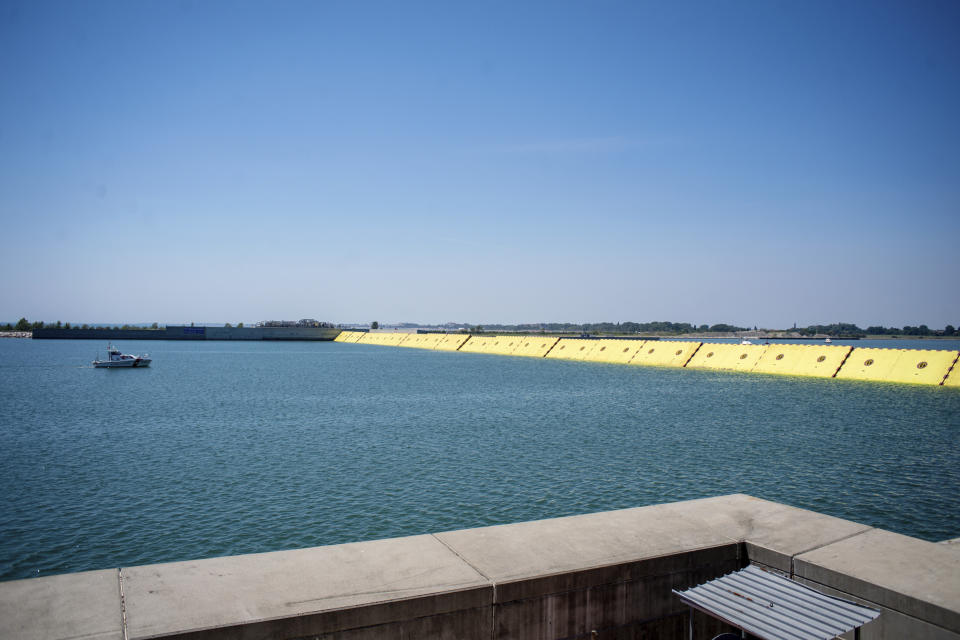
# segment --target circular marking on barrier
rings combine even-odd
[[[525,348],[530,346],[530,343],[526,343],[525,346]]]
[[[654,353],[655,349],[654,348],[650,348],[648,352],[648,354],[650,354]]]
[[[871,358],[866,360],[865,359],[864,364],[866,366],[870,366],[874,363],[874,359]]]
[[[585,346],[581,346],[579,350],[582,351],[585,349]]]
[[[623,353],[627,353],[625,352],[629,351],[629,347],[623,349]]]
[[[740,357],[741,360],[746,359],[748,355],[747,353],[742,353]]]
[[[822,362],[826,360],[826,356],[824,355],[822,355],[817,358],[817,362]]]
[[[676,355],[678,356],[682,354],[683,350],[681,349],[679,350],[677,350],[675,354]]]
[[[713,357],[714,353],[714,352],[710,351],[712,352],[707,353],[706,356],[708,358]]]
[[[929,364],[925,361],[922,361],[917,364],[917,368],[920,369],[926,368],[925,367]]]
[[[561,345],[560,348],[560,350],[563,350],[565,347],[565,345]]]
[[[784,355],[784,354],[780,353],[782,354],[778,354],[775,359],[778,360],[779,360],[783,359]]]

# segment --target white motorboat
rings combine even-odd
[[[147,354],[139,355],[122,354],[118,348],[110,344],[107,351],[108,356],[106,360],[100,360],[98,356],[92,363],[95,368],[125,368],[148,367],[152,361]]]

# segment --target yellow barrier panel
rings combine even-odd
[[[648,341],[628,339],[626,340],[607,340],[605,345],[593,353],[596,361],[620,364],[626,364],[630,362]]]
[[[828,378],[833,377],[851,351],[851,346],[832,346],[824,344],[801,345],[797,344],[771,344],[752,370],[761,373],[793,375]]]
[[[946,379],[943,383],[943,386],[952,387],[960,387],[960,359],[954,365],[952,370],[949,373]]]
[[[513,351],[520,345],[520,338],[516,336],[479,336],[473,335],[458,349],[461,351],[477,353],[487,353],[501,355],[512,355]]]
[[[558,337],[536,336],[521,336],[521,343],[514,352],[513,355],[517,356],[538,357],[544,357],[557,342]]]
[[[847,360],[837,374],[836,378],[940,385],[958,356],[958,351],[866,348],[854,348]]]
[[[359,332],[355,332],[355,334],[352,339],[351,342],[356,343],[360,341],[366,334],[368,332],[363,332],[357,331]]]
[[[885,380],[889,377],[898,358],[901,350],[884,348],[863,348],[855,347],[851,352],[835,377],[841,379],[868,380]]]
[[[372,333],[368,332],[358,341],[367,344],[371,344],[380,345],[384,344],[384,334],[376,333]]]
[[[637,351],[642,345],[643,341],[633,340],[605,339],[595,341],[591,350],[585,352],[582,359],[593,362],[612,363],[626,364],[635,355]]]
[[[574,350],[574,359],[580,361],[594,361],[593,354],[599,351],[600,348],[605,346],[606,341],[598,339],[581,339],[579,347]]]
[[[481,336],[471,335],[469,339],[458,349],[463,352],[478,353],[489,353],[489,350],[497,336]]]
[[[354,342],[365,344],[376,344],[375,337],[381,334],[375,334],[367,332],[362,334],[363,335]]]
[[[579,339],[561,338],[551,351],[547,354],[547,358],[575,360],[584,360],[585,355],[594,348],[598,340],[588,339]]]
[[[434,347],[435,350],[457,351],[471,336],[468,334],[445,334]]]
[[[753,370],[758,361],[764,356],[768,349],[768,345],[748,345],[725,343],[703,343],[686,365],[687,368],[693,368],[717,370],[748,371]]]
[[[421,347],[422,348],[433,350],[446,336],[443,334],[428,334],[426,339]]]
[[[399,346],[405,347],[427,349],[434,349],[434,348],[442,336],[442,334],[409,334],[410,337],[403,341]]]
[[[410,347],[417,347],[421,339],[420,334],[409,334],[408,338],[399,346]]]
[[[940,385],[956,361],[960,352],[943,350],[903,350],[887,380],[893,382],[914,383],[932,385]]]
[[[371,333],[364,334],[362,338],[357,341],[366,344],[374,344],[386,346],[398,346],[408,338],[412,334],[404,333]]]
[[[514,351],[521,346],[521,336],[496,336],[486,352],[499,355],[513,355]]]
[[[701,342],[671,341],[648,341],[636,354],[629,364],[645,366],[664,366],[683,367],[700,346]]]
[[[349,339],[353,337],[354,332],[350,331],[342,331],[334,338],[334,342],[346,342],[350,341]]]
[[[432,349],[436,346],[437,342],[441,337],[434,333],[420,333],[407,339],[403,344],[404,347],[409,346],[415,347],[418,349]],[[413,344],[407,344],[413,339]]]

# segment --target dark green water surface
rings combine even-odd
[[[124,352],[150,351],[155,363],[146,370],[100,370],[88,365],[103,344],[86,341],[36,341],[0,339],[0,579],[339,543],[561,516],[739,492],[807,508],[934,541],[960,536],[960,389],[610,365],[332,343],[124,342]]]

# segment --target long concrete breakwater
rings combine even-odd
[[[544,640],[654,638],[686,640],[691,616],[697,640],[705,640],[732,629],[700,613],[691,613],[670,590],[683,590],[753,563],[823,592],[881,610],[880,617],[863,628],[862,639],[960,640],[960,547],[929,542],[842,519],[741,494],[724,496],[545,520],[322,547],[99,570],[0,583],[0,638],[140,640],[151,638],[218,640],[227,638],[357,640],[383,639]]]
[[[643,366],[657,366],[884,382],[920,384],[937,386],[960,387],[960,351],[877,348],[867,348],[822,344],[739,344],[684,341],[614,339],[582,339],[541,336],[483,336],[463,334],[422,334],[343,331],[334,340],[339,342],[542,358]]]
[[[112,328],[86,329],[43,328],[33,330],[31,338],[38,339],[144,340],[216,340],[271,341],[333,341],[340,332],[339,328],[327,327],[219,327],[175,325],[169,325],[158,329],[116,329]]]

